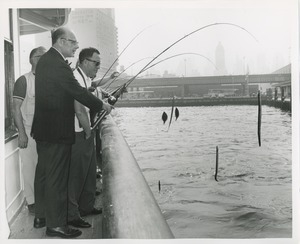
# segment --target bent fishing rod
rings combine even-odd
[[[195,55],[200,56],[204,58],[212,64],[216,70],[218,70],[215,64],[207,57],[201,54],[197,53],[191,53],[187,52],[189,53],[182,53],[171,56],[157,62],[149,66],[142,71],[143,72],[144,72],[149,69],[163,62],[176,57],[184,55]],[[108,89],[111,84],[119,78],[122,73],[123,73],[129,68],[135,64],[145,59],[152,58],[154,57],[149,57],[138,60],[129,66],[123,71],[113,80],[110,82],[108,86],[103,89]]]
[[[149,62],[133,77],[126,82],[125,81],[125,86],[123,85],[115,91],[113,92],[117,92],[118,89],[126,89],[133,80],[147,68],[151,64],[160,56],[167,51],[176,44],[183,40],[184,39],[202,30],[213,26],[222,25],[228,25],[241,29],[246,32],[258,42],[258,41],[253,34],[252,35],[249,31],[242,27],[236,24],[224,22],[225,23],[215,23],[207,25],[206,25],[195,30],[177,40],[162,51]]]
[[[210,62],[214,67],[214,68],[218,70],[215,64],[207,57],[203,55],[196,53],[179,53],[181,54],[177,54],[166,58],[153,64],[149,66],[145,69],[144,68],[143,72],[161,63],[162,62],[166,61],[170,59],[178,56],[191,54],[200,56],[204,58]]]
[[[161,63],[170,59],[178,56],[191,54],[200,56],[204,58],[210,62],[214,67],[217,71],[218,70],[215,64],[207,57],[203,55],[196,53],[180,53],[166,58],[155,63],[145,68],[145,66],[138,74],[138,75],[155,66]],[[124,85],[121,85],[111,92],[111,96],[113,94],[123,86]],[[114,79],[106,88],[107,89],[113,82],[113,81],[117,80],[120,75]],[[134,64],[142,60],[147,59],[145,58],[134,63],[128,67],[128,68]],[[122,74],[125,70],[121,73],[119,74]]]
[[[139,35],[147,29],[153,25],[149,26],[148,26],[138,33],[126,46],[122,51],[117,57],[111,65],[107,70],[101,79],[98,84],[100,85],[104,78],[111,69],[113,66],[124,52],[131,44]]]
[[[126,89],[135,78],[140,74],[151,64],[160,56],[167,51],[172,47],[181,41],[190,36],[200,31],[213,26],[222,25],[229,25],[240,29],[246,32],[251,36],[258,42],[254,35],[253,35],[247,30],[239,25],[231,23],[223,22],[219,23],[215,23],[206,25],[195,30],[177,40],[170,45],[162,51],[149,62],[133,77],[126,82],[125,83],[110,94],[111,95],[108,101],[111,105],[114,105],[118,100],[118,99],[121,95],[123,93],[127,90]],[[105,116],[108,113],[105,111],[101,113],[100,113],[99,117],[96,120],[93,127],[91,128],[93,129],[98,125]]]
[[[151,58],[154,58],[152,57],[145,57],[147,58],[143,58],[133,63],[126,68],[120,73],[119,74],[119,75],[112,80],[106,87],[103,87],[103,89],[108,89],[111,84],[118,79],[118,77],[131,67],[136,64],[144,60]]]

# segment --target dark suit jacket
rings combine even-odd
[[[57,50],[50,48],[48,52],[41,57],[36,68],[35,89],[35,111],[32,128],[32,135],[35,140],[40,141],[62,144],[73,144],[75,139],[74,124],[74,118],[75,114],[74,107],[74,99],[95,111],[100,111],[102,107],[103,103],[79,84],[75,78],[71,69]]]

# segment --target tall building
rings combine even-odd
[[[100,69],[98,72],[99,77],[103,76],[112,64],[115,63],[111,69],[108,74],[109,74],[116,70],[118,63],[116,60],[118,55],[118,39],[117,35],[118,31],[115,25],[115,14],[114,9],[100,9],[95,8],[93,9],[76,9],[72,10],[69,17],[69,21],[67,26],[73,30],[76,36],[79,43],[79,53],[81,49],[88,47],[92,47],[97,48],[100,52],[101,60],[101,64]]]
[[[227,71],[225,65],[225,53],[223,45],[219,42],[216,49],[215,54],[215,62],[217,69],[215,72],[215,75],[226,75],[227,73]]]

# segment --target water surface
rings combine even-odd
[[[176,122],[174,118],[168,131],[169,118],[165,125],[160,117],[164,111],[170,116],[171,108],[116,108],[112,115],[121,130],[131,149],[170,227],[176,238],[291,238],[292,232],[292,188],[291,171],[292,167],[291,158],[291,115],[276,108],[262,106],[262,146],[258,147],[257,130],[257,106],[213,106],[211,107],[179,107],[180,115]],[[218,183],[214,178],[216,158],[216,145],[219,149],[219,162]],[[161,191],[158,190],[158,181],[161,181]]]

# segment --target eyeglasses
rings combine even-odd
[[[80,43],[78,41],[70,39],[64,38],[60,38],[66,40],[66,41],[70,41],[73,45],[77,45]]]
[[[92,60],[88,58],[85,59],[91,62],[95,63],[96,66],[99,66],[100,64],[100,62],[98,61]]]

